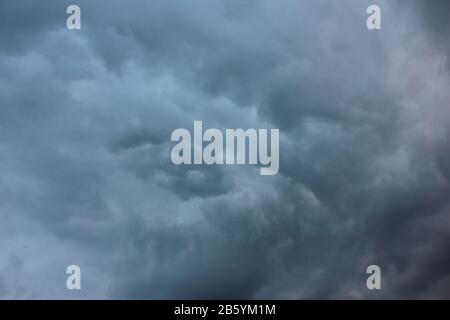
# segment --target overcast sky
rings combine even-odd
[[[450,1],[310,0],[253,0],[55,1],[0,0],[0,298],[165,298],[327,298],[450,298]],[[280,128],[280,172],[273,176],[261,176],[256,166],[175,166],[170,160],[170,133],[177,128],[192,129],[194,120],[202,120],[204,128]],[[382,267],[382,291],[369,291],[366,287],[366,267],[374,263]],[[77,263],[82,269],[82,291],[66,290],[66,266]],[[369,4],[381,5],[383,30],[367,30],[365,13]],[[81,8],[82,30],[66,29],[66,6],[77,3]]]

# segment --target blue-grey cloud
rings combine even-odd
[[[66,7],[73,2],[1,0],[0,10],[0,298],[444,298],[449,296],[448,245],[450,155],[448,151],[449,125],[448,21],[443,0],[434,3],[348,0],[342,1],[203,1],[74,1],[82,8],[82,30],[65,29]],[[280,172],[275,176],[260,176],[257,168],[246,166],[174,166],[170,160],[170,132],[179,127],[191,129],[194,120],[202,120],[206,128],[279,128],[281,133]],[[77,263],[83,270],[83,288],[79,293],[65,290],[65,267]],[[383,271],[383,291],[374,293],[365,288],[366,266],[378,263]],[[366,7],[375,1],[382,7],[382,30],[371,31],[366,28]]]

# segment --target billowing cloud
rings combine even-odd
[[[449,60],[447,2],[346,1],[205,1],[75,1],[82,9],[82,30],[65,29],[66,9],[70,1],[0,1],[0,298],[438,298],[450,295],[449,215],[450,170]],[[280,128],[280,173],[274,176],[260,176],[258,168],[247,166],[175,166],[170,162],[171,132],[178,127],[192,129],[193,120],[202,120],[205,127],[226,128]],[[76,292],[65,290],[65,268],[72,263],[82,266],[83,290]],[[382,291],[366,290],[366,266],[377,263],[382,269]],[[375,2],[382,8],[382,30],[366,29],[366,7]]]

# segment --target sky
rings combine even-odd
[[[450,298],[450,2],[445,0],[281,0],[243,0],[63,1],[0,0],[0,299],[415,299]],[[257,166],[174,165],[170,159],[172,131],[178,128],[192,129],[194,120],[202,120],[204,128],[278,128],[280,132],[280,166],[278,175],[260,176]],[[66,290],[66,271],[68,265],[80,265],[82,290]],[[66,29],[66,8],[73,3],[81,7],[81,30]],[[382,290],[368,290],[366,267],[375,264],[381,268]],[[366,8],[372,4],[380,5],[382,30],[368,30]]]

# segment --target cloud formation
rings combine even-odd
[[[137,1],[16,1],[0,0],[0,298],[447,298],[450,293],[449,215],[450,173],[449,53],[447,1],[368,1],[290,0],[282,1]],[[247,166],[174,166],[170,161],[170,133],[178,127],[191,128],[194,120],[202,120],[207,128],[280,128],[280,173],[275,176],[260,176],[258,168]],[[78,292],[66,291],[64,271],[70,263],[82,267],[83,289]],[[383,289],[379,292],[367,291],[365,269],[372,263],[382,268]],[[82,30],[65,29],[65,8],[75,2],[82,8]],[[382,8],[382,30],[371,31],[366,28],[366,7],[377,2]]]

